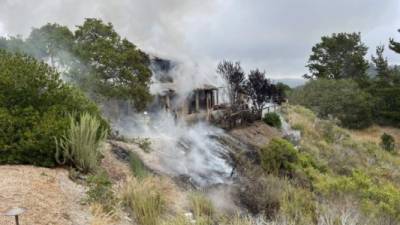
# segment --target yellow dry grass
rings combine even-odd
[[[144,225],[154,225],[159,223],[162,216],[168,212],[172,214],[175,212],[180,211],[179,202],[182,202],[183,197],[181,192],[179,192],[175,184],[170,179],[151,176],[140,179],[132,177],[128,178],[126,183],[122,185],[121,198],[125,205],[129,206],[132,210],[132,213],[139,224]]]
[[[71,225],[88,224],[88,219],[90,216],[88,209],[81,205],[80,201],[84,194],[84,188],[72,182],[68,177],[68,171],[61,169],[50,169],[31,166],[0,166],[0,213],[12,207],[22,207],[28,209],[20,218],[21,224],[33,224],[48,225],[52,224],[63,225]],[[0,224],[13,224],[13,219],[0,216]]]
[[[383,127],[375,125],[366,129],[357,131],[357,130],[352,131],[351,134],[352,138],[359,141],[366,142],[372,142],[378,144],[380,144],[381,140],[381,136],[384,132],[385,133],[392,135],[395,139],[395,143],[396,142],[398,146],[400,142],[400,129],[396,128],[388,127]]]
[[[115,221],[114,215],[111,213],[105,213],[102,206],[99,204],[92,204],[90,208],[93,216],[90,222],[90,225],[109,225],[116,224]]]

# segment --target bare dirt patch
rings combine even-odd
[[[275,128],[269,126],[263,122],[259,121],[254,123],[251,126],[235,128],[230,131],[229,132],[230,135],[242,142],[258,148],[260,148],[264,146],[273,138],[280,137],[281,133]]]

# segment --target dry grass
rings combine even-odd
[[[88,208],[80,204],[81,200],[84,196],[85,192],[83,187],[72,182],[68,177],[68,171],[61,169],[50,169],[31,166],[0,166],[0,213],[11,207],[23,207],[28,210],[20,217],[21,224],[34,224],[81,225],[88,224],[90,213]],[[11,218],[7,218],[0,216],[0,224],[14,224]]]
[[[164,221],[160,222],[160,225],[184,225],[193,224],[193,221],[191,221],[187,218],[183,216],[179,216],[175,217],[163,220]]]
[[[147,178],[142,180],[130,179],[128,182],[123,193],[123,202],[132,209],[134,215],[137,221],[141,225],[157,225],[162,215],[165,210],[165,199],[156,179]]]
[[[108,225],[115,224],[115,216],[111,213],[106,213],[103,208],[102,205],[96,203],[91,205],[91,211],[93,216],[90,222],[90,225]]]
[[[400,129],[388,127],[383,127],[375,125],[371,127],[363,130],[355,130],[351,132],[351,136],[356,140],[364,142],[374,142],[372,143],[380,144],[381,140],[381,136],[384,132],[385,133],[392,135],[395,139],[395,140],[398,146],[400,142]]]
[[[175,185],[170,180],[152,176],[149,176],[142,179],[138,179],[131,177],[128,179],[122,190],[122,200],[124,204],[130,207],[135,218],[140,225],[155,225],[159,223],[162,216],[170,209],[172,209],[176,199],[179,199],[180,197]]]
[[[197,193],[192,193],[190,196],[190,208],[194,215],[196,222],[196,224],[212,224],[212,222],[216,214],[216,212],[213,204],[212,201],[202,194],[195,192]]]
[[[221,224],[226,225],[256,225],[256,221],[252,218],[251,217],[246,215],[247,216],[242,216],[238,213],[237,213],[231,218],[224,218]]]

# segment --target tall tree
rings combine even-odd
[[[331,79],[318,79],[316,80],[312,80],[308,82],[303,86],[294,89],[290,96],[290,102],[302,105],[314,111],[322,118],[331,118],[329,117],[337,118],[340,122],[342,126],[356,129],[365,128],[371,125],[373,119],[372,114],[373,100],[369,94],[359,87],[359,85],[356,81],[349,79],[341,79],[337,80]]]
[[[277,88],[271,83],[269,79],[266,78],[265,73],[266,72],[262,72],[258,69],[254,70],[252,70],[248,76],[248,79],[245,86],[246,87],[246,91],[250,98],[253,106],[255,110],[259,113],[261,113],[264,108],[264,107],[268,101],[272,99],[277,93]]]
[[[94,91],[108,98],[112,98],[129,100],[137,110],[143,110],[151,99],[149,88],[151,73],[149,66],[150,61],[148,56],[143,52],[136,48],[136,46],[127,40],[120,37],[115,31],[111,23],[106,24],[97,19],[86,19],[83,25],[78,27],[75,33],[76,44],[74,47],[74,52],[84,64],[90,66],[86,72],[90,74],[90,80],[94,81]]]
[[[312,54],[309,59],[307,66],[311,74],[307,74],[303,76],[310,79],[317,78],[337,79],[350,78],[355,78],[362,79],[366,77],[366,71],[368,68],[368,61],[364,58],[368,49],[361,41],[360,33],[341,33],[335,34],[335,33],[330,36],[323,36],[320,43],[316,44],[312,49]]]
[[[236,107],[240,105],[240,93],[242,92],[245,79],[245,74],[240,64],[240,62],[233,62],[224,60],[223,62],[219,63],[218,67],[217,68],[217,73],[219,73],[227,83],[227,86],[230,103],[231,103],[232,107]]]
[[[390,39],[389,48],[395,52],[400,54],[400,42],[396,42],[393,38]],[[400,29],[397,31],[400,32]]]
[[[371,59],[375,66],[376,67],[377,75],[378,78],[387,82],[389,81],[390,77],[391,71],[389,67],[388,60],[383,55],[384,50],[384,46],[378,46],[376,50],[376,56],[372,56]]]
[[[28,52],[29,53],[36,58],[47,61],[48,59],[51,66],[59,66],[69,64],[72,58],[69,55],[72,49],[74,42],[74,34],[66,26],[62,26],[58,24],[51,24],[49,23],[39,28],[34,28],[26,40],[27,44],[30,48]]]

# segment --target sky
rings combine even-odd
[[[266,71],[269,78],[299,78],[307,72],[306,64],[313,45],[319,41],[322,36],[337,32],[361,32],[363,42],[370,48],[368,59],[373,54],[377,45],[387,45],[390,36],[400,41],[400,35],[397,31],[400,27],[400,0],[248,0],[56,0],[0,0],[0,35],[28,35],[32,27],[39,27],[49,22],[54,22],[69,26],[72,29],[83,22],[84,18],[95,17],[114,24],[116,30],[125,37],[147,52],[163,57],[185,61],[215,69],[215,64],[224,59],[240,61],[246,71],[256,68]],[[387,50],[386,55],[392,64],[400,64],[400,55]]]

